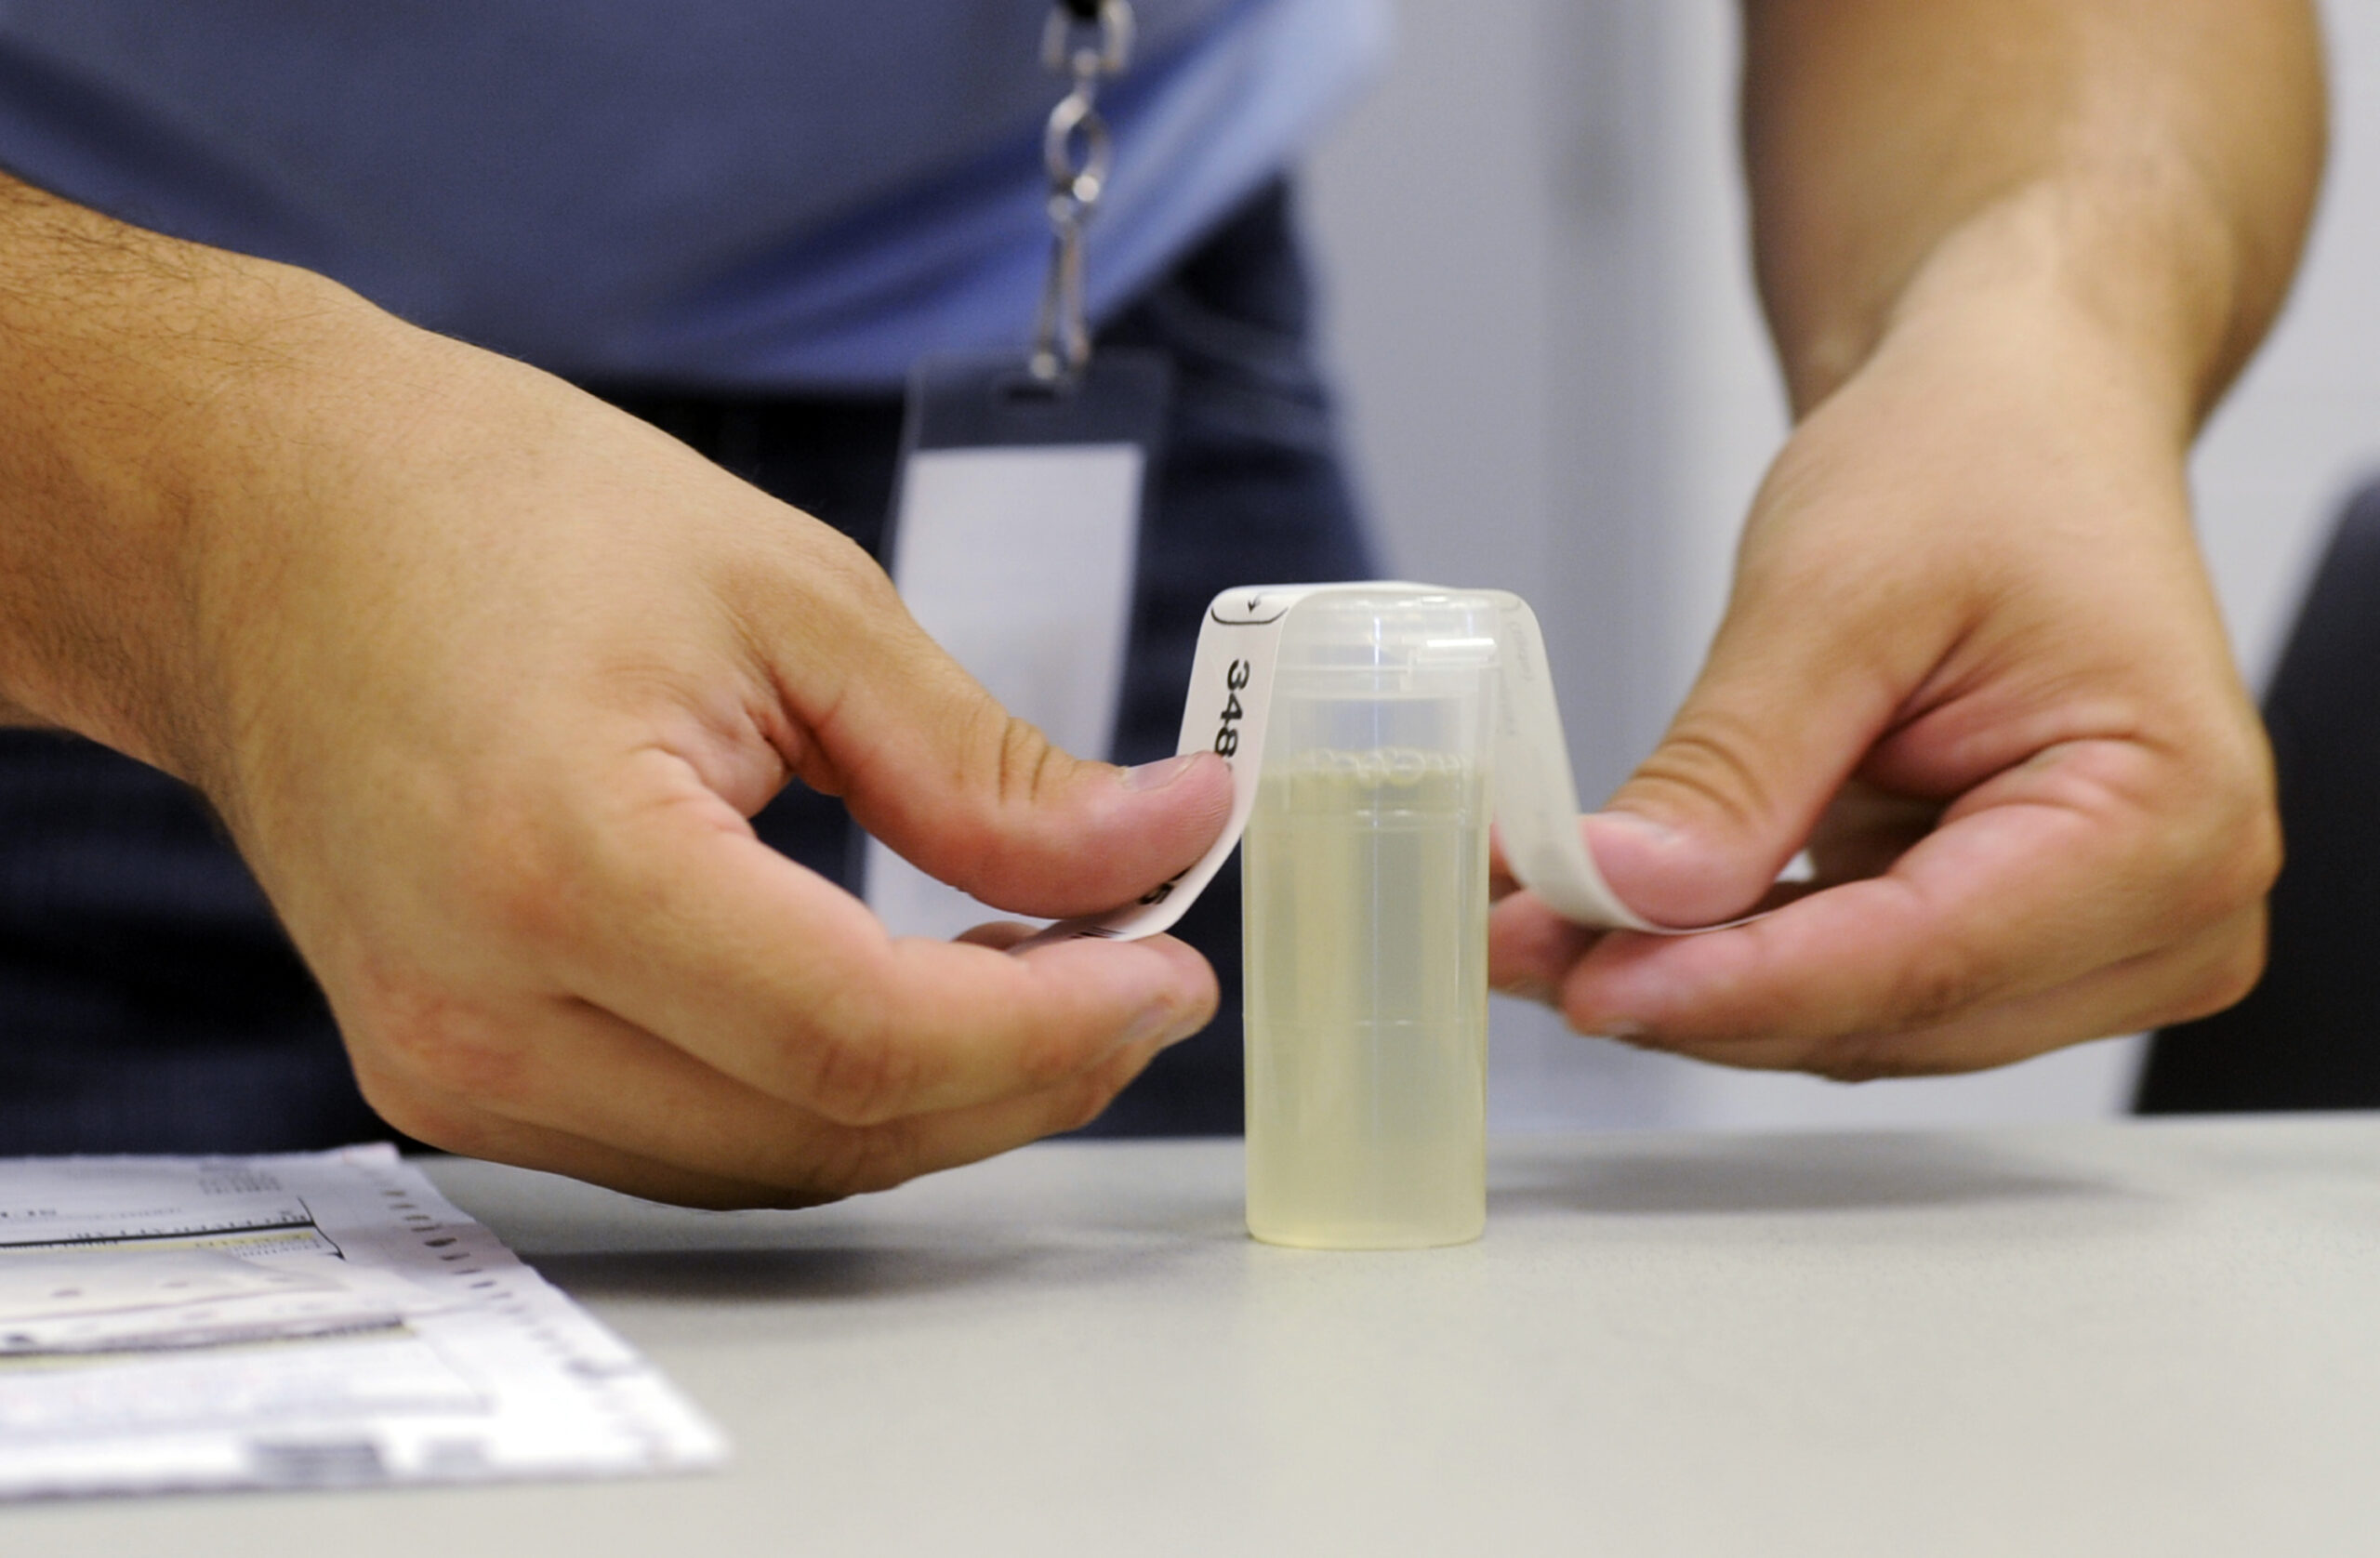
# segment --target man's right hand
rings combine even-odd
[[[1090,1118],[1165,1045],[1203,1026],[1216,999],[1210,971],[1180,943],[1068,944],[1013,957],[990,944],[894,940],[848,894],[761,845],[746,820],[791,778],[843,797],[858,822],[926,869],[1007,910],[1059,917],[1122,902],[1193,861],[1223,821],[1230,786],[1211,757],[1128,773],[1068,758],[1006,713],[914,626],[879,568],[840,535],[721,471],[667,437],[537,371],[404,325],[318,277],[157,238],[12,185],[0,190],[0,706],[97,737],[195,783],[218,807],[332,1001],[367,1096],[392,1123],[430,1142],[677,1200],[719,1205],[815,1202],[988,1155]]]

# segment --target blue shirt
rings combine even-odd
[[[413,321],[575,376],[704,389],[889,389],[924,352],[1017,348],[1026,338],[1048,257],[1038,132],[1064,84],[1041,71],[1038,45],[1050,0],[336,0],[137,4],[130,0],[0,0],[0,164],[29,182],[149,229],[314,269]],[[1119,155],[1091,246],[1094,312],[1127,300],[1291,157],[1365,78],[1386,44],[1381,0],[1136,0],[1144,34],[1136,68],[1104,98]]]

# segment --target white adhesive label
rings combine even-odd
[[[1539,622],[1527,602],[1507,591],[1448,591],[1426,586],[1378,581],[1338,585],[1246,588],[1224,592],[1211,602],[1197,645],[1178,752],[1215,751],[1232,766],[1235,805],[1223,831],[1196,865],[1130,905],[1054,924],[1020,944],[1016,950],[1078,939],[1134,940],[1160,933],[1174,925],[1213,878],[1237,845],[1255,805],[1278,649],[1288,620],[1302,601],[1326,593],[1405,591],[1480,596],[1495,601],[1499,611],[1499,687],[1492,807],[1507,864],[1517,879],[1563,917],[1586,927],[1684,935],[1699,930],[1657,926],[1631,911],[1606,885],[1581,837],[1575,782]]]

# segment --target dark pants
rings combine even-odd
[[[0,731],[0,1153],[297,1150],[390,1135],[357,1094],[327,1009],[254,881],[196,797],[155,772],[77,738]],[[1105,332],[1104,341],[1166,351],[1177,373],[1168,446],[1145,526],[1116,758],[1137,763],[1172,751],[1195,637],[1206,600],[1236,583],[1369,576],[1375,570],[1355,514],[1309,345],[1310,297],[1281,187],[1256,198]],[[667,429],[756,484],[877,548],[894,480],[903,412],[897,401],[719,398],[603,384],[589,388]],[[1213,960],[1224,983],[1223,1014],[1207,1033],[1167,1052],[1091,1130],[1110,1134],[1218,1134],[1239,1129],[1238,896],[1236,870],[1218,880],[1177,931]],[[794,786],[755,821],[765,840],[813,868],[844,880],[855,852],[840,805]]]
[[[2343,516],[2315,577],[2266,700],[2266,720],[2273,742],[2287,859],[2271,898],[2270,961],[2258,986],[2236,1008],[2158,1034],[2143,1076],[2137,1107],[2151,1114],[2380,1108],[2380,484],[2363,491]]]

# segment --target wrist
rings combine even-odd
[[[211,555],[225,549],[226,533],[274,500],[266,473],[306,449],[301,411],[336,371],[342,338],[399,324],[344,289],[309,272],[161,238],[0,179],[0,712],[9,722],[68,728],[189,779],[204,769],[212,733],[201,621]]]
[[[2212,214],[2180,199],[2121,201],[2092,183],[2043,181],[2009,193],[1974,214],[1932,247],[1876,318],[1812,330],[1785,348],[1797,409],[1805,414],[1854,375],[1880,359],[1952,350],[1982,352],[1986,360],[2020,353],[2043,355],[2033,368],[2079,376],[2107,391],[2110,409],[2150,423],[2176,449],[2187,447],[2228,371],[2238,293],[2224,231]]]

